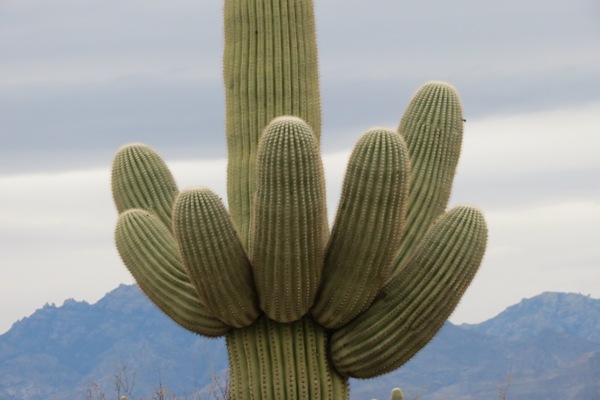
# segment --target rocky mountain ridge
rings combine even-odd
[[[158,311],[134,285],[122,285],[94,304],[67,299],[62,306],[47,305],[14,324],[0,339],[0,400],[95,399],[102,391],[109,399],[119,392],[129,392],[132,400],[151,399],[158,387],[182,398],[190,398],[211,383],[211,377],[224,376],[228,365],[224,341],[220,339],[206,339],[183,330]],[[489,320],[479,324],[458,326],[448,323],[427,347],[401,369],[379,378],[363,381],[351,380],[351,399],[386,399],[392,387],[402,386],[407,394],[420,395],[423,399],[440,400],[497,399],[502,391],[506,391],[506,400],[566,399],[583,400],[600,399],[600,300],[577,294],[548,292],[522,301]]]

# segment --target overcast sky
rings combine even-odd
[[[473,204],[483,209],[490,227],[490,242],[482,268],[453,317],[454,322],[477,322],[490,318],[511,304],[545,291],[573,291],[600,297],[600,3],[596,0],[542,0],[490,2],[473,0],[400,2],[393,0],[345,1],[343,7],[325,0],[316,2],[324,127],[322,143],[327,175],[329,214],[334,215],[348,152],[363,131],[374,125],[396,126],[413,92],[427,80],[445,80],[458,87],[467,117],[463,152],[450,205]],[[47,302],[61,304],[67,297],[94,302],[120,283],[132,283],[113,246],[113,227],[116,219],[109,188],[109,167],[117,147],[134,140],[150,144],[165,157],[182,187],[203,184],[225,196],[224,98],[221,73],[222,13],[220,1],[136,0],[70,1],[1,0],[0,5],[0,333]]]

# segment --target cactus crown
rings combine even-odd
[[[375,128],[365,133],[355,147],[349,161],[335,221],[330,234],[327,218],[324,176],[319,150],[320,112],[313,7],[311,0],[225,0],[225,36],[224,69],[227,109],[228,175],[228,211],[219,197],[208,188],[193,188],[179,192],[166,165],[152,149],[140,143],[120,148],[113,162],[112,189],[119,216],[115,236],[121,258],[146,295],[163,311],[184,328],[206,336],[226,336],[230,359],[232,399],[348,399],[348,377],[370,378],[396,369],[429,342],[452,312],[482,261],[488,232],[481,212],[471,207],[459,207],[445,212],[462,142],[462,110],[455,88],[443,82],[429,82],[416,92],[397,129]],[[393,391],[393,398],[402,398],[401,391]]]

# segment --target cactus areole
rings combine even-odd
[[[226,131],[228,150],[228,209],[209,188],[197,188],[179,191],[168,168],[154,150],[140,143],[123,146],[115,156],[112,173],[113,196],[119,213],[115,236],[121,258],[146,295],[165,313],[184,328],[208,337],[226,336],[230,365],[230,394],[233,399],[349,399],[348,377],[371,378],[399,368],[433,338],[460,300],[483,259],[488,231],[482,214],[475,208],[463,206],[445,210],[461,148],[463,116],[456,90],[444,82],[428,82],[417,91],[401,119],[398,130],[376,127],[363,134],[350,157],[334,224],[329,231],[324,178],[319,146],[321,120],[313,3],[309,0],[224,0],[225,27],[224,76],[226,95]]]

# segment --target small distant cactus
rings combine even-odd
[[[400,388],[396,388],[392,390],[391,399],[392,400],[403,400],[405,399],[402,391]]]
[[[431,340],[457,305],[481,263],[486,246],[487,228],[480,210],[463,206],[445,212],[461,147],[463,116],[457,93],[450,85],[440,82],[428,82],[415,94],[396,131],[377,127],[363,134],[350,157],[335,221],[330,233],[327,218],[324,176],[319,150],[320,108],[312,0],[225,0],[225,37],[224,70],[227,109],[228,177],[228,211],[219,197],[208,188],[192,188],[179,193],[169,169],[154,151],[141,143],[121,147],[114,160],[112,175],[113,194],[119,215],[115,236],[119,254],[145,294],[163,311],[184,328],[206,336],[226,336],[230,363],[230,391],[232,399],[348,399],[348,377],[369,378],[397,369]],[[392,399],[402,399],[399,388],[392,393]]]

